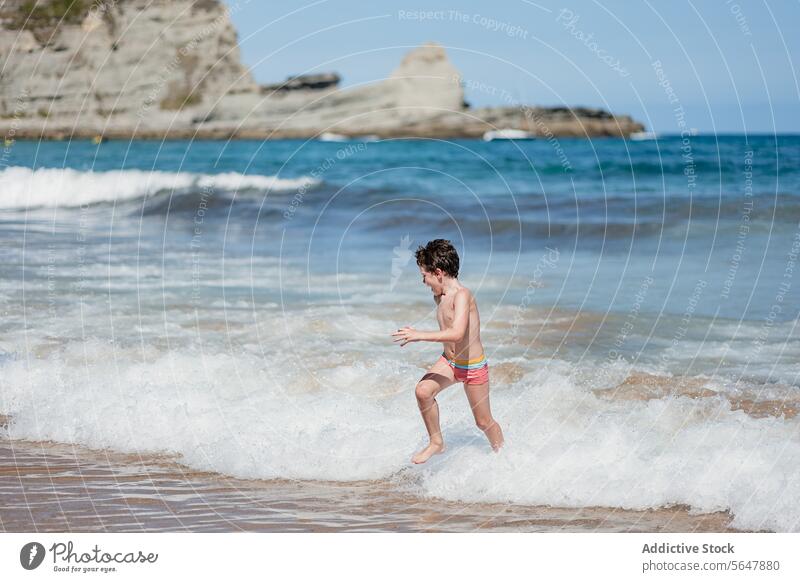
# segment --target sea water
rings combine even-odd
[[[800,531],[800,424],[799,331],[800,280],[800,138],[789,136],[669,136],[649,141],[563,139],[526,142],[411,140],[335,143],[310,141],[164,142],[18,142],[6,151],[0,169],[0,308],[0,413],[11,418],[4,436],[138,452],[176,454],[185,465],[240,477],[346,481],[374,479],[415,495],[467,502],[644,508],[684,504],[699,512],[730,510],[737,528]],[[461,281],[474,292],[480,309],[483,339],[492,374],[492,408],[508,439],[502,454],[495,456],[474,424],[461,388],[450,388],[439,397],[447,453],[418,468],[407,462],[425,436],[414,396],[415,384],[442,349],[427,342],[395,346],[389,334],[402,325],[433,329],[435,304],[418,271],[412,252],[433,238],[451,239],[461,254]]]

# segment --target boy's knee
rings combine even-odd
[[[422,401],[428,401],[434,398],[434,394],[433,389],[424,383],[419,383],[416,387],[415,393],[417,400]]]
[[[479,429],[483,431],[488,430],[495,422],[492,417],[480,417],[476,419],[476,424]]]

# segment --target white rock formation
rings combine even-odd
[[[296,78],[281,86],[260,87],[241,63],[236,34],[224,5],[217,0],[77,0],[58,19],[49,11],[31,12],[25,0],[6,0],[0,3],[0,130],[8,137],[91,137],[97,135],[113,137],[222,137],[233,136],[266,138],[315,136],[321,133],[480,137],[488,128],[519,127],[533,132],[577,135],[624,134],[644,129],[627,117],[575,114],[569,111],[539,109],[536,124],[517,107],[467,111],[460,76],[441,46],[431,43],[410,51],[387,79],[362,87],[339,90],[335,74]],[[52,0],[39,0],[38,5],[47,7]]]

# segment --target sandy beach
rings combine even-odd
[[[263,481],[234,479],[218,474],[192,471],[166,458],[127,455],[50,443],[3,440],[0,444],[0,529],[6,532],[178,532],[183,531],[206,532],[254,531],[259,532],[468,532],[736,532],[728,526],[731,516],[727,513],[691,515],[685,505],[649,511],[634,511],[597,507],[575,509],[494,504],[466,504],[419,498],[398,493],[379,480],[348,483],[280,480]]]

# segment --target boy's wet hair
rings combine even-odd
[[[416,260],[418,265],[427,271],[432,273],[438,268],[448,275],[455,278],[459,275],[459,257],[455,248],[449,240],[440,239],[436,239],[429,242],[424,246],[419,246],[415,254]]]

